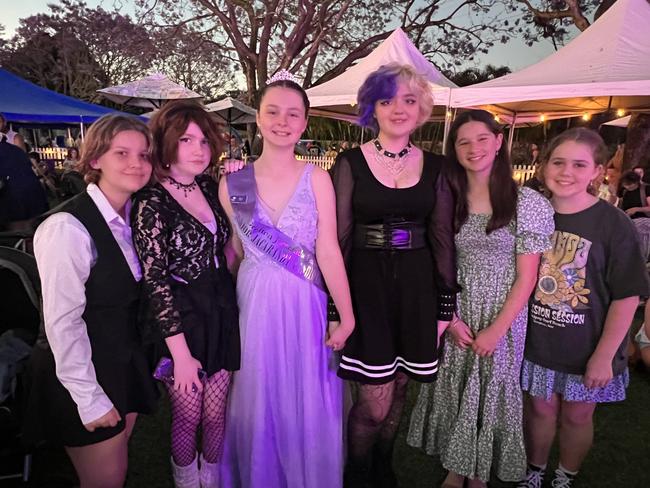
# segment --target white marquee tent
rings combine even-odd
[[[482,83],[452,90],[451,107],[483,107],[510,122],[516,117],[516,122],[540,121],[543,116],[548,119],[576,116],[581,114],[602,112],[609,108],[630,111],[647,111],[650,107],[650,0],[619,0],[587,29],[563,48],[539,62],[512,74]]]
[[[356,102],[358,90],[368,75],[383,65],[395,62],[412,66],[416,72],[424,75],[430,82],[436,105],[448,105],[450,89],[457,86],[439,72],[432,63],[423,56],[399,27],[374,50],[340,75],[324,83],[308,89],[307,92],[311,107],[310,114],[350,121],[356,120]],[[444,109],[439,113],[444,116]]]
[[[631,116],[632,115],[628,115],[628,116],[623,117],[612,120],[603,124],[604,125],[606,125],[618,127],[622,127],[626,128],[630,122]]]

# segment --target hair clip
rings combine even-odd
[[[300,86],[301,84],[298,78],[292,73],[286,69],[282,69],[269,78],[266,83],[268,85],[275,82],[280,81],[290,81],[299,85]]]

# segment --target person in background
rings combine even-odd
[[[32,165],[32,169],[39,179],[43,187],[46,191],[48,202],[54,202],[54,205],[49,206],[56,206],[56,201],[57,201],[59,192],[54,179],[50,173],[48,165],[44,162],[40,162],[40,155],[36,152],[30,152],[28,156]]]
[[[149,159],[149,130],[138,118],[111,113],[98,119],[88,131],[80,165],[89,184],[87,190],[68,202],[39,226],[34,237],[34,250],[41,282],[44,325],[31,356],[27,382],[24,437],[30,446],[44,440],[64,447],[77,473],[82,488],[120,488],[124,486],[128,461],[128,442],[138,413],[151,413],[157,402],[157,393],[139,336],[138,320],[141,271],[131,238],[129,223],[130,197],[150,180],[151,170]]]
[[[338,152],[336,149],[335,143],[334,145],[333,143],[328,146],[328,150],[325,152],[324,156],[328,158],[336,158],[337,154],[338,156]]]
[[[7,230],[27,230],[31,228],[35,218],[49,209],[45,189],[40,183],[27,154],[17,146],[8,142],[4,137],[0,135],[0,228]]]
[[[0,112],[0,140],[4,139],[7,142],[16,146],[23,150],[26,154],[28,152],[26,143],[24,138],[21,134],[14,131],[12,129],[8,124],[6,118]]]
[[[613,166],[607,166],[603,177],[599,178],[600,184],[598,188],[598,197],[616,206],[618,202],[616,194],[618,183],[618,172]]]
[[[638,354],[646,368],[646,369],[650,369],[650,300],[646,299],[646,303],[644,309],[644,321],[634,338],[633,348],[634,354]]]
[[[79,161],[79,150],[75,147],[69,147],[67,151],[67,155],[65,159],[62,164],[65,171],[73,171],[77,169],[76,167]]]
[[[227,148],[228,150],[227,157],[230,159],[243,160],[243,150],[242,145],[239,140],[234,134],[230,134],[228,140],[228,144]]]
[[[540,153],[538,145],[533,142],[530,146],[530,160],[529,165],[534,167],[536,170],[534,176],[528,180],[524,183],[524,187],[530,188],[538,192],[542,192],[542,187],[541,182],[538,175],[539,161],[539,155]]]
[[[642,182],[642,176],[634,169],[623,174],[620,180],[621,194],[621,199],[618,206],[632,219],[647,218],[650,214],[650,197],[648,185]]]
[[[519,484],[519,488],[542,488],[550,450],[557,433],[559,437],[559,465],[553,474],[552,487],[571,488],[579,470],[593,443],[593,415],[598,403],[618,402],[625,399],[629,376],[627,365],[628,332],[641,296],[649,294],[648,277],[633,224],[622,212],[594,195],[593,181],[599,177],[607,160],[607,149],[597,132],[584,128],[566,130],[550,142],[546,158],[542,159],[541,175],[555,211],[555,230],[552,240],[553,248],[543,254],[534,295],[531,301],[522,375],[522,388],[526,393],[524,417],[528,463],[526,478]]]

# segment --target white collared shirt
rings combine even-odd
[[[85,284],[97,259],[97,250],[86,228],[72,215],[66,212],[59,212],[46,219],[38,228],[34,237],[34,251],[41,280],[45,331],[55,360],[57,378],[70,393],[77,406],[82,423],[87,424],[103,416],[113,408],[113,404],[98,383],[91,357],[92,351],[83,316],[86,303]],[[89,184],[86,191],[101,213],[123,254],[135,279],[139,281],[142,275],[136,252],[133,245],[129,220],[130,202],[126,202],[126,221],[114,210],[97,185]]]

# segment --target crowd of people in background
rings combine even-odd
[[[461,112],[452,124],[444,157],[416,147],[411,134],[428,119],[433,103],[427,81],[410,67],[391,63],[370,74],[358,91],[359,124],[374,135],[366,143],[304,143],[306,154],[337,159],[330,173],[295,157],[308,121],[309,101],[303,88],[286,71],[274,76],[260,93],[257,122],[264,146],[252,165],[228,161],[225,177],[214,171],[222,155],[239,160],[251,154],[245,143],[221,129],[196,101],[169,102],[147,124],[124,114],[107,114],[91,126],[80,149],[70,147],[58,173],[0,134],[0,225],[11,230],[36,228],[34,250],[42,285],[43,327],[31,357],[26,387],[25,440],[34,443],[45,440],[65,448],[83,487],[122,487],[127,473],[128,442],[138,415],[155,411],[159,380],[171,404],[171,468],[177,488],[357,488],[398,486],[392,463],[397,429],[404,412],[408,383],[417,384],[417,400],[408,422],[407,443],[439,458],[448,473],[443,488],[484,488],[493,476],[524,488],[538,488],[551,476],[553,488],[571,488],[593,443],[593,416],[598,404],[624,401],[629,380],[628,353],[650,362],[649,319],[635,337],[636,350],[630,350],[629,331],[638,302],[650,294],[646,265],[650,248],[650,197],[641,167],[622,174],[596,131],[570,128],[542,147],[529,145],[529,162],[537,167],[536,177],[522,188],[513,181],[510,154],[501,128],[490,113],[478,109]],[[548,467],[549,451],[558,437],[559,465]],[[346,385],[355,385],[349,416],[344,408]],[[46,215],[54,200],[64,202]]]

